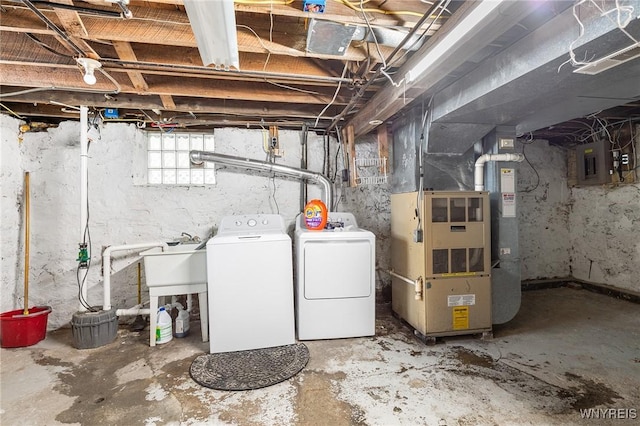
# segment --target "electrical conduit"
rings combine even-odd
[[[474,181],[475,187],[475,191],[484,191],[484,166],[486,162],[493,161],[505,161],[522,162],[524,159],[524,155],[519,153],[503,153],[501,154],[485,154],[481,156],[476,160],[475,164]]]
[[[89,143],[88,138],[88,106],[80,106],[80,194],[80,244],[86,243],[87,236],[86,231],[88,219],[88,147]],[[88,310],[82,301],[87,301],[87,286],[85,282],[81,287],[81,301],[79,309],[80,313]],[[90,251],[88,256],[91,256]]]
[[[277,164],[256,160],[204,151],[190,151],[190,158],[193,163],[200,163],[204,161],[214,162],[249,169],[265,171],[312,181],[322,186],[324,190],[325,199],[323,200],[329,211],[331,210],[332,202],[332,189],[331,182],[322,174],[309,171],[288,166]]]

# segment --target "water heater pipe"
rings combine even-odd
[[[102,256],[102,265],[104,277],[103,286],[104,287],[103,294],[103,310],[111,310],[111,305],[110,296],[111,292],[110,283],[111,270],[110,266],[111,260],[111,253],[117,251],[121,251],[139,249],[144,249],[156,247],[162,247],[164,252],[164,250],[168,249],[168,244],[164,242],[146,242],[148,243],[127,244],[129,245],[110,246],[105,249]]]
[[[519,153],[503,153],[501,154],[485,154],[481,156],[476,160],[475,165],[474,181],[475,185],[475,191],[484,191],[484,166],[486,162],[491,161],[507,161],[522,162],[524,159],[524,155]]]
[[[323,187],[325,198],[324,202],[328,210],[331,211],[332,201],[332,193],[331,182],[322,174],[288,166],[257,160],[238,157],[204,151],[190,151],[190,158],[193,163],[200,163],[203,161],[215,162],[228,165],[250,169],[265,171],[312,181],[319,184]]]

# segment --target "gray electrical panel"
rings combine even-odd
[[[612,169],[610,145],[606,140],[576,146],[576,161],[577,179],[578,185],[601,185],[611,182],[610,171]]]

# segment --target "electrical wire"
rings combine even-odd
[[[241,4],[254,4],[258,5],[263,4],[267,4],[273,6],[274,4],[277,5],[288,5],[294,2],[294,0],[282,0],[278,1],[270,0],[234,0],[234,3]]]
[[[338,143],[338,147],[336,151],[334,162],[335,166],[334,174],[332,182],[334,184],[337,179],[338,167],[338,157],[342,147],[342,144]]]
[[[570,43],[569,48],[569,54],[570,58],[559,66],[557,71],[559,72],[564,65],[569,64],[573,66],[582,66],[590,64],[594,56],[587,61],[586,56],[587,54],[585,50],[585,59],[584,59],[580,61],[576,59],[574,48],[577,43],[584,35],[585,31],[585,27],[580,18],[577,12],[578,8],[585,3],[589,2],[600,12],[600,16],[604,16],[611,22],[632,41],[636,44],[640,42],[625,29],[633,17],[634,11],[634,6],[621,6],[618,0],[615,1],[615,8],[605,11],[593,0],[579,0],[574,3],[572,10],[573,15],[579,26],[579,36]],[[609,15],[616,10],[617,16],[615,22]],[[621,22],[621,16],[623,12],[627,13],[627,17],[624,22]]]
[[[17,118],[23,120],[24,118],[16,113],[8,107],[2,103],[0,103],[0,107],[1,106],[11,114]]]
[[[540,183],[540,177],[538,172],[530,161],[525,152],[525,145],[531,145],[534,141],[531,131],[529,137],[526,141],[518,138],[518,140],[522,145],[522,153],[526,161],[535,173],[537,178],[536,185],[531,188],[527,188],[521,191],[523,193],[528,193],[532,192],[537,189]]]
[[[386,59],[382,53],[375,33],[373,30],[366,12],[364,10],[364,0],[360,0],[360,10],[362,13],[366,23],[369,31],[373,38],[377,53],[382,62],[382,65],[379,70],[381,74],[387,78],[393,86],[398,87],[400,86],[402,82],[395,83],[392,77],[386,72],[387,66]]]
[[[273,190],[270,197],[273,201],[275,205],[276,209],[276,214],[280,214],[279,206],[276,197],[276,189],[277,187],[275,181],[275,174],[273,174],[270,180],[273,187]]]
[[[342,79],[338,84],[335,91],[333,96],[329,103],[324,107],[318,115],[313,126],[317,128],[320,119],[327,110],[333,103],[337,97],[342,85]],[[348,67],[348,61],[346,61],[341,75],[341,79],[343,78],[345,74]]]
[[[366,9],[360,8],[347,0],[333,0],[336,2],[344,5],[353,10],[357,12],[361,12],[376,13],[386,15],[402,15],[422,17],[424,15],[421,13],[412,11],[404,10],[395,11],[378,9],[379,8],[370,8]]]
[[[434,10],[439,9],[438,13],[429,23],[427,27],[420,35],[410,46],[406,48],[402,55],[392,61],[389,65],[392,66],[402,60],[411,52],[411,48],[418,43],[421,43],[428,34],[432,27],[442,16],[445,12],[450,13],[447,9],[452,0],[440,0],[439,4],[434,7]]]
[[[87,263],[85,268],[81,267],[81,263],[78,264],[76,275],[78,287],[78,300],[85,309],[91,312],[96,312],[98,309],[90,304],[83,296],[83,289],[87,282],[89,271],[91,267],[92,245],[89,223],[90,213],[89,196],[88,198],[89,190],[89,178],[87,175],[87,199],[86,204],[87,212],[87,216],[84,229],[83,239],[82,243],[87,245]],[[80,278],[80,272],[83,268],[85,272],[81,280]],[[87,155],[90,145],[88,141],[87,150]]]
[[[39,39],[37,37],[30,33],[24,33],[27,37],[41,47],[50,52],[58,56],[65,57],[63,58],[73,59],[73,55],[69,55],[59,52],[50,46],[46,44]]]

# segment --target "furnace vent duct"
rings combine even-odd
[[[332,191],[330,181],[322,174],[292,167],[263,161],[232,156],[204,151],[190,151],[190,158],[193,163],[200,163],[204,161],[214,162],[247,169],[260,170],[310,181],[317,183],[323,187],[325,197],[324,202],[330,212],[332,205]]]

